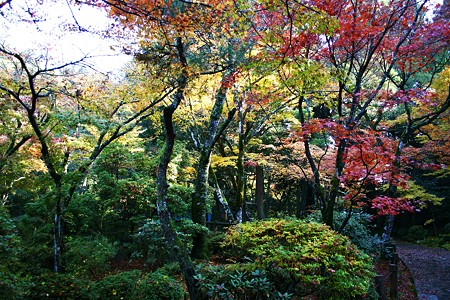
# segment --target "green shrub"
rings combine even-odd
[[[428,234],[427,230],[422,226],[418,225],[413,225],[408,231],[408,235],[407,237],[409,241],[420,241],[425,240]]]
[[[258,270],[248,271],[236,269],[236,265],[225,266],[208,264],[210,265],[199,265],[197,271],[196,279],[198,282],[202,293],[209,299],[290,299],[291,294],[287,293],[283,294],[276,290],[275,286],[270,280],[264,270]]]
[[[141,271],[137,270],[132,270],[119,273],[114,275],[110,275],[105,277],[101,280],[94,283],[91,287],[89,291],[89,298],[93,300],[114,299],[131,299],[138,281],[141,279],[142,275]]]
[[[159,220],[155,220],[149,219],[139,230],[134,236],[134,241],[133,245],[135,250],[134,257],[142,257],[151,265],[157,267],[161,267],[167,262],[172,260],[169,256],[170,252],[166,245],[160,222]],[[193,223],[192,220],[187,219],[183,219],[173,223],[178,236],[189,252],[192,247],[192,236],[197,232],[208,232],[207,228],[198,224]]]
[[[76,237],[68,239],[67,246],[67,251],[65,255],[65,258],[67,262],[68,271],[90,276],[103,273],[107,270],[109,266],[108,262],[116,253],[116,248],[113,244],[109,242],[107,238],[103,236],[99,236],[95,237]]]
[[[448,223],[443,227],[442,232],[444,234],[450,234],[450,223]]]
[[[86,292],[90,282],[86,279],[81,278],[73,274],[65,274],[50,272],[44,273],[37,277],[33,278],[33,283],[29,291],[29,295],[26,296],[25,299],[34,299],[38,300],[43,299],[89,299],[89,298]]]
[[[21,282],[19,274],[23,267],[20,261],[20,257],[22,249],[22,241],[17,231],[16,227],[9,214],[5,206],[0,205],[0,295],[4,295],[4,298],[15,299],[18,294],[17,292],[18,288],[17,285]]]
[[[25,275],[24,272],[18,272],[8,271],[5,267],[0,267],[0,299],[6,299],[10,300],[21,299],[30,299],[30,290],[33,285],[33,278],[29,275]]]
[[[176,300],[184,298],[184,291],[181,284],[168,274],[165,269],[161,270],[158,270],[152,273],[144,274],[140,270],[127,271],[105,277],[101,280],[93,284],[89,290],[89,299],[95,300],[112,299],[141,300]]]
[[[220,248],[220,244],[221,244],[225,237],[225,233],[224,232],[214,231],[209,231],[206,237],[206,240],[207,250],[210,255],[215,254],[217,254],[217,252]]]
[[[314,295],[322,299],[345,299],[365,294],[369,288],[374,275],[372,262],[370,257],[359,250],[345,237],[336,233],[323,224],[293,220],[280,220],[275,219],[241,224],[230,228],[223,243],[223,258],[233,262],[236,270],[250,272],[257,270],[264,270],[268,278],[275,286],[277,291],[282,294],[286,292],[297,296]]]
[[[426,240],[421,241],[421,245],[422,244],[429,247],[439,248],[443,248],[447,250],[450,250],[450,234],[441,234],[437,236],[430,236],[425,239]]]
[[[159,271],[155,271],[146,275],[141,279],[137,283],[134,290],[133,295],[133,299],[140,300],[175,300],[184,299],[184,291],[181,284],[172,277]]]
[[[356,245],[360,249],[369,254],[373,254],[379,251],[380,239],[376,236],[372,235],[370,228],[370,219],[371,215],[360,211],[354,211],[351,216],[351,217],[341,233],[342,234],[349,237],[352,243]],[[336,229],[339,229],[347,216],[347,211],[334,211],[334,225]],[[321,216],[320,211],[316,211],[308,216],[308,220],[319,222],[321,221]]]
[[[28,274],[37,276],[42,273],[51,270],[53,266],[53,252],[52,243],[53,239],[52,232],[51,209],[48,203],[49,202],[48,195],[44,195],[35,201],[26,204],[25,208],[26,213],[17,218],[16,226],[19,234],[22,240],[22,247],[21,260],[25,262],[28,267],[26,270]]]

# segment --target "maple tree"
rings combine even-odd
[[[401,149],[406,140],[400,140],[400,144],[393,145],[388,135],[384,133],[377,118],[383,118],[382,112],[394,101],[402,102],[402,89],[407,89],[406,83],[413,75],[430,66],[436,55],[448,47],[448,22],[427,22],[424,17],[425,1],[392,1],[388,3],[364,1],[360,2],[340,1],[312,1],[315,7],[326,12],[340,23],[327,34],[318,35],[316,49],[318,49],[310,58],[330,65],[329,73],[336,80],[332,92],[323,91],[328,96],[322,101],[333,113],[328,119],[309,119],[303,110],[308,108],[308,101],[314,100],[314,94],[307,94],[315,89],[306,82],[295,88],[290,87],[299,97],[300,130],[297,136],[305,144],[305,152],[312,175],[313,188],[320,205],[324,222],[333,227],[333,212],[342,193],[346,193],[346,199],[355,205],[359,197],[365,198],[364,189],[370,181],[378,185],[389,182],[394,187],[404,183],[406,178],[400,173],[402,164]],[[317,133],[324,133],[333,139],[334,149],[328,153],[333,156],[333,164],[325,167],[311,153],[310,139]],[[409,206],[395,196],[395,191],[391,188],[390,195],[375,198],[373,206],[390,208],[382,214],[396,214],[396,203],[399,210],[411,210]],[[449,107],[445,100],[440,107],[432,107],[432,111],[417,118],[417,124],[411,128],[413,132],[417,132],[421,125],[432,121]],[[288,48],[293,50],[281,52],[287,57],[303,58],[308,48],[290,43]],[[404,92],[418,95],[403,101],[429,101],[428,92],[410,89]],[[401,90],[397,93],[390,88],[389,82]],[[293,37],[297,28],[290,25],[290,32]],[[418,57],[426,57],[425,63],[419,63]],[[325,175],[330,168],[333,172],[331,177]],[[413,133],[408,131],[404,137]]]

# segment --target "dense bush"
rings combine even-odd
[[[409,241],[419,241],[423,240],[427,237],[428,233],[426,229],[422,226],[418,225],[416,225],[409,228],[407,237]]]
[[[33,266],[33,268],[27,268],[27,272],[31,275],[38,275],[43,272],[46,272],[52,269],[53,265],[53,253],[52,242],[53,238],[52,233],[52,209],[49,203],[52,200],[45,194],[34,202],[28,203],[25,208],[27,213],[18,217],[16,223],[18,232],[22,240],[22,247],[21,260],[29,266]]]
[[[141,271],[137,270],[133,270],[131,271],[127,271],[112,275],[106,276],[101,280],[93,283],[89,290],[89,294],[91,299],[95,300],[96,299],[100,300],[105,299],[131,299],[137,282],[141,279],[142,275]]]
[[[88,275],[90,276],[103,273],[107,270],[109,266],[108,261],[116,254],[116,248],[113,244],[109,242],[107,238],[102,236],[92,237],[75,237],[70,239],[67,243],[67,250],[65,258],[66,258],[68,271],[75,272],[78,274]]]
[[[141,300],[173,300],[184,299],[184,295],[185,293],[180,283],[168,274],[159,271],[155,271],[146,275],[141,279],[137,282],[132,299]]]
[[[76,274],[66,274],[50,272],[46,273],[43,273],[39,276],[33,278],[33,282],[30,286],[29,294],[23,299],[34,299],[38,300],[43,299],[77,299],[81,300],[86,299],[90,299],[85,291],[89,285],[89,280],[81,277]]]
[[[89,290],[89,299],[95,300],[112,299],[143,300],[174,300],[183,299],[184,295],[184,291],[180,283],[176,279],[166,272],[159,270],[152,273],[144,274],[138,270],[134,270],[132,271],[127,271],[105,277],[101,280],[94,283]]]
[[[233,268],[240,271],[252,272],[256,270],[262,270],[266,272],[268,278],[278,292],[291,294],[299,296],[314,295],[322,299],[344,299],[365,294],[369,288],[373,277],[371,258],[359,250],[350,242],[348,238],[338,234],[324,225],[312,222],[309,223],[297,220],[280,220],[274,219],[270,220],[241,224],[230,228],[223,243],[223,251],[222,258],[234,263]]]
[[[134,241],[133,245],[134,249],[134,257],[139,258],[144,258],[148,264],[154,267],[161,267],[167,262],[173,260],[169,256],[170,251],[167,247],[159,220],[148,219],[143,226],[140,227],[138,231],[134,236]],[[189,251],[192,247],[192,236],[198,232],[207,232],[207,228],[195,223],[188,219],[182,219],[173,223],[178,236]]]
[[[3,205],[0,205],[0,295],[4,295],[10,299],[14,299],[17,291],[17,283],[19,282],[19,278],[17,278],[16,273],[21,269],[20,256],[22,248],[22,242],[20,237],[17,233],[16,227],[14,223],[10,218],[9,213]]]

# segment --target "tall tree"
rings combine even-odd
[[[232,66],[228,65],[222,67],[219,62],[212,61],[206,63],[208,70],[197,69],[200,64],[196,64],[195,59],[203,59],[199,57],[192,57],[193,52],[189,52],[189,44],[202,41],[207,43],[206,52],[211,51],[215,45],[208,46],[209,34],[205,29],[211,27],[220,12],[220,8],[216,9],[211,4],[179,1],[156,2],[146,3],[131,1],[127,3],[120,1],[105,1],[109,6],[113,14],[123,18],[126,26],[137,28],[144,39],[143,47],[144,51],[136,57],[151,64],[159,65],[161,71],[168,71],[167,79],[175,88],[171,103],[164,108],[163,115],[163,121],[166,137],[164,149],[158,169],[157,186],[157,208],[166,241],[169,247],[173,252],[173,258],[177,260],[187,285],[191,299],[198,299],[198,287],[194,279],[195,271],[185,247],[181,245],[171,223],[171,218],[168,206],[168,195],[167,168],[171,159],[175,137],[175,132],[173,124],[173,115],[181,103],[185,100],[189,81],[204,72],[209,73],[218,73],[222,71],[233,72]],[[219,125],[228,86],[224,83],[219,89],[211,115],[206,142],[200,147],[201,155],[196,186],[199,192],[198,207],[192,208],[197,222],[204,223],[204,197],[209,167],[210,152],[220,132]],[[224,81],[229,80],[228,76],[224,74]],[[196,237],[197,240],[201,241],[201,237]],[[197,51],[202,52],[201,46]]]

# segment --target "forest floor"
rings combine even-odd
[[[419,296],[419,300],[450,300],[450,251],[443,249],[427,247],[425,246],[397,241],[397,251],[401,260],[406,264],[410,271],[414,281]]]

